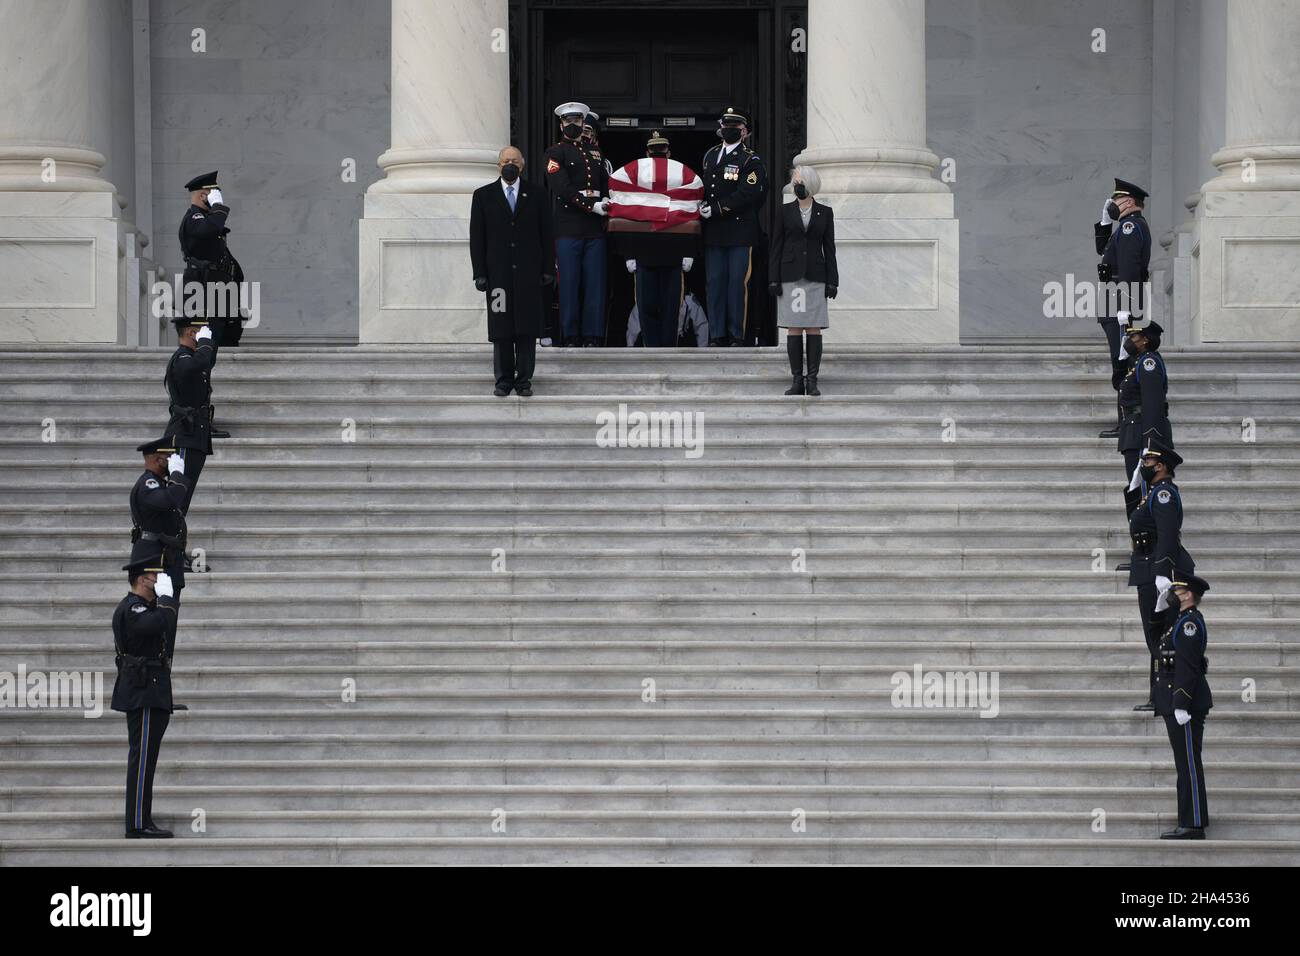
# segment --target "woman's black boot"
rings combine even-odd
[[[792,386],[785,391],[784,395],[805,395],[805,386],[803,374],[803,347],[804,339],[803,335],[787,334],[787,350],[793,378]]]
[[[818,387],[817,381],[822,353],[822,335],[808,335],[807,340],[807,374],[805,388],[805,394],[812,396],[817,396],[821,394]]]

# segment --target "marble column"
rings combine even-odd
[[[956,343],[958,339],[958,227],[950,188],[933,176],[941,160],[926,147],[925,0],[809,0],[807,146],[794,162],[815,167],[821,177],[821,199],[834,207],[841,284],[838,298],[832,302],[832,324],[837,341],[895,343]]]
[[[0,159],[0,342],[119,342],[119,202],[113,185],[100,174],[112,145],[111,49],[113,5],[94,0],[0,0]]]
[[[1300,46],[1300,0],[1227,0],[1225,144],[1210,159],[1219,174],[1204,184],[1197,214],[1199,245],[1199,309],[1194,322],[1201,342],[1300,342],[1300,73],[1295,68],[1295,52]]]
[[[496,177],[497,152],[509,142],[507,0],[392,0],[392,40],[391,147],[377,160],[386,175],[368,189],[360,229],[360,339],[363,343],[486,341],[484,301],[471,282],[468,247],[468,221],[471,191]],[[538,171],[525,169],[525,176],[536,177]]]

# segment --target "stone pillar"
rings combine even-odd
[[[507,0],[392,0],[391,103],[391,148],[377,159],[386,176],[368,189],[360,229],[360,342],[485,342],[486,323],[484,299],[472,284],[468,247],[468,218],[472,191],[495,178],[498,150],[509,143]],[[535,180],[541,171],[525,169],[525,176]]]
[[[956,343],[958,339],[958,228],[951,190],[932,175],[941,161],[926,145],[925,0],[809,0],[808,146],[794,161],[815,167],[821,177],[821,199],[834,207],[840,290],[832,305],[832,324],[836,341],[892,343]]]
[[[1169,314],[1159,320],[1166,330],[1166,339],[1161,348],[1179,347],[1191,341],[1192,286],[1195,218],[1194,209],[1199,199],[1199,187],[1204,178],[1201,171],[1209,159],[1199,151],[1200,90],[1200,58],[1191,54],[1200,47],[1203,5],[1174,4],[1174,91],[1172,169],[1172,191],[1168,205],[1170,232],[1160,240],[1168,251],[1168,269],[1164,283]]]
[[[0,342],[119,342],[119,205],[113,185],[100,175],[112,142],[111,16],[116,6],[95,0],[0,0],[0,159]]]
[[[1295,50],[1300,47],[1300,0],[1227,0],[1225,145],[1210,158],[1219,175],[1204,184],[1197,212],[1199,243],[1199,312],[1194,321],[1201,342],[1300,342],[1300,72],[1295,71]]]

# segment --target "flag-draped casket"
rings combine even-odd
[[[609,177],[609,221],[608,238],[616,253],[626,259],[667,261],[673,258],[698,256],[700,225],[698,207],[704,193],[703,183],[698,174],[677,160],[661,157],[643,157],[621,167]]]

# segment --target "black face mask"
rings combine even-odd
[[[807,198],[807,191],[806,186],[802,183],[796,183],[793,187],[794,195],[799,199]]]
[[[1123,344],[1123,348],[1126,354],[1130,356],[1138,354],[1137,347],[1131,339],[1126,339]]]
[[[648,151],[648,156],[652,158],[666,158],[668,155],[668,150],[663,148],[656,148]]]
[[[501,170],[501,177],[507,183],[512,183],[516,181],[520,174],[520,169],[518,165],[511,163],[506,163]]]
[[[581,135],[583,128],[581,124],[577,123],[566,123],[562,124],[561,131],[564,138],[571,140],[576,139]]]
[[[726,144],[733,144],[738,142],[741,138],[741,132],[739,128],[735,127],[723,127],[719,132],[720,137]]]
[[[1139,473],[1143,481],[1149,485],[1155,480],[1156,474],[1156,465],[1140,465]]]
[[[1120,211],[1118,206],[1113,200],[1108,202],[1106,208],[1109,215],[1112,219],[1116,219],[1120,218]]]

